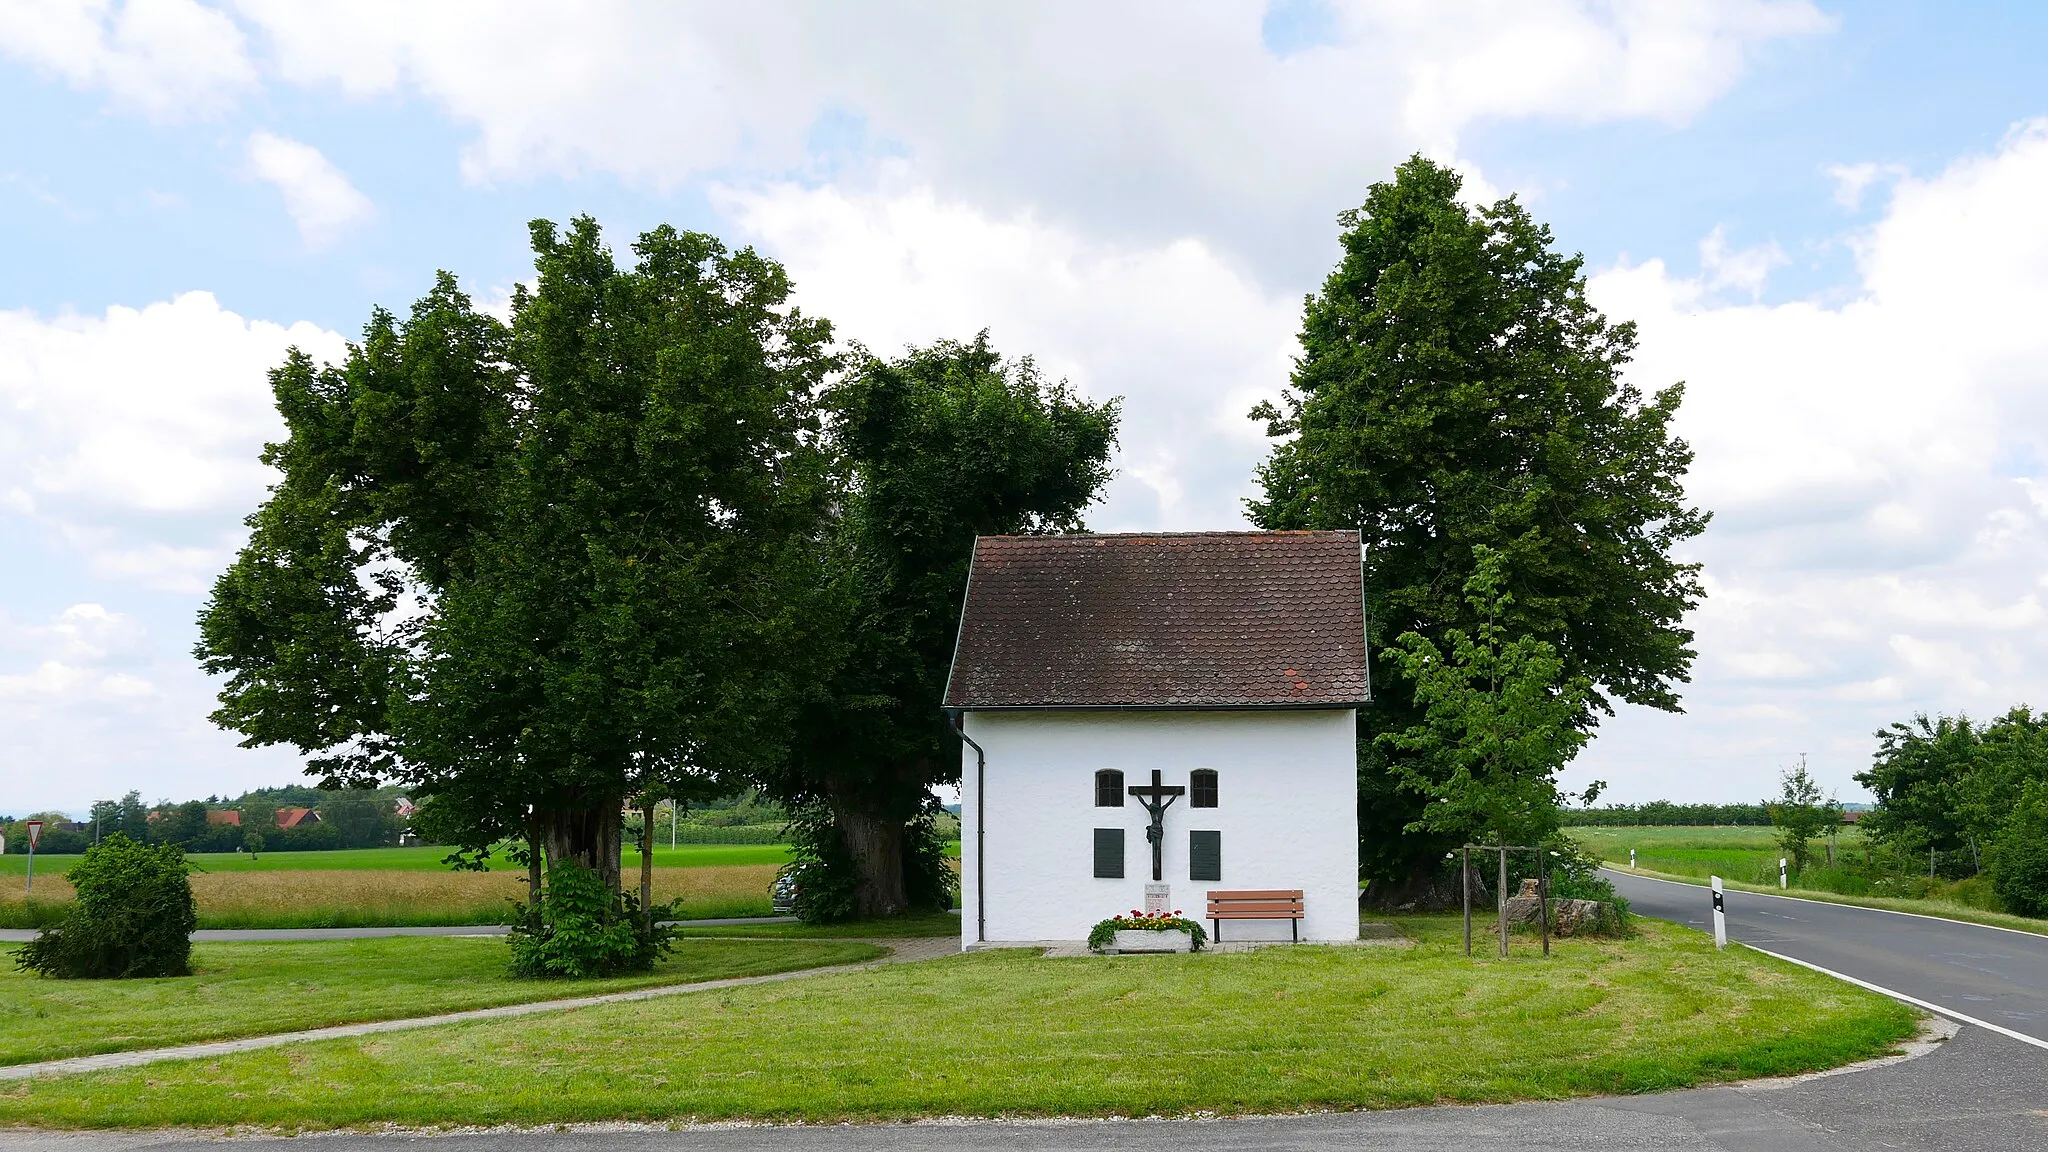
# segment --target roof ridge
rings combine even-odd
[[[1208,538],[1283,537],[1296,538],[1358,535],[1358,529],[1284,530],[1214,530],[1163,532],[1088,532],[1033,534],[992,534],[978,535],[976,539],[1007,540],[1058,540],[1148,538]]]

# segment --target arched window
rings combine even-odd
[[[1218,808],[1218,774],[1215,770],[1205,769],[1197,769],[1192,772],[1190,778],[1190,806],[1194,808]]]
[[[1100,807],[1120,807],[1125,805],[1124,776],[1120,770],[1105,769],[1095,773],[1095,806]]]

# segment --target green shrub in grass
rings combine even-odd
[[[1993,888],[2007,911],[2028,916],[2048,916],[2048,789],[2031,783],[1992,848],[1989,861]]]
[[[120,978],[190,975],[190,934],[196,925],[196,911],[183,851],[176,844],[142,845],[117,832],[87,850],[68,874],[77,896],[57,924],[44,930],[17,954],[17,968],[56,978]]]
[[[532,978],[589,978],[650,971],[658,959],[672,949],[674,930],[658,922],[671,914],[668,908],[655,909],[652,915],[644,915],[635,896],[611,891],[594,872],[566,860],[550,865],[539,903],[532,907],[517,903],[509,940],[513,953],[512,970],[516,975]]]

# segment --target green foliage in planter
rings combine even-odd
[[[116,831],[87,851],[67,875],[78,895],[58,924],[45,930],[17,954],[17,968],[57,978],[125,978],[190,975],[190,934],[196,925],[196,910],[182,849],[174,844],[145,846]]]
[[[1189,933],[1194,951],[1201,951],[1207,943],[1206,932],[1200,923],[1182,917],[1177,910],[1174,914],[1148,914],[1133,910],[1130,914],[1104,919],[1091,929],[1087,943],[1091,950],[1099,952],[1109,947],[1118,931],[1180,931]]]
[[[609,891],[596,872],[564,859],[551,864],[538,906],[517,904],[509,939],[513,954],[513,974],[530,978],[587,978],[651,971],[657,959],[672,949],[675,930],[658,923],[672,914],[669,908],[655,908],[643,913],[634,894]]]

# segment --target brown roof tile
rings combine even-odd
[[[956,709],[1139,707],[1143,708],[1353,706],[1369,698],[1358,535],[1345,531],[979,537],[977,543],[944,707]]]

